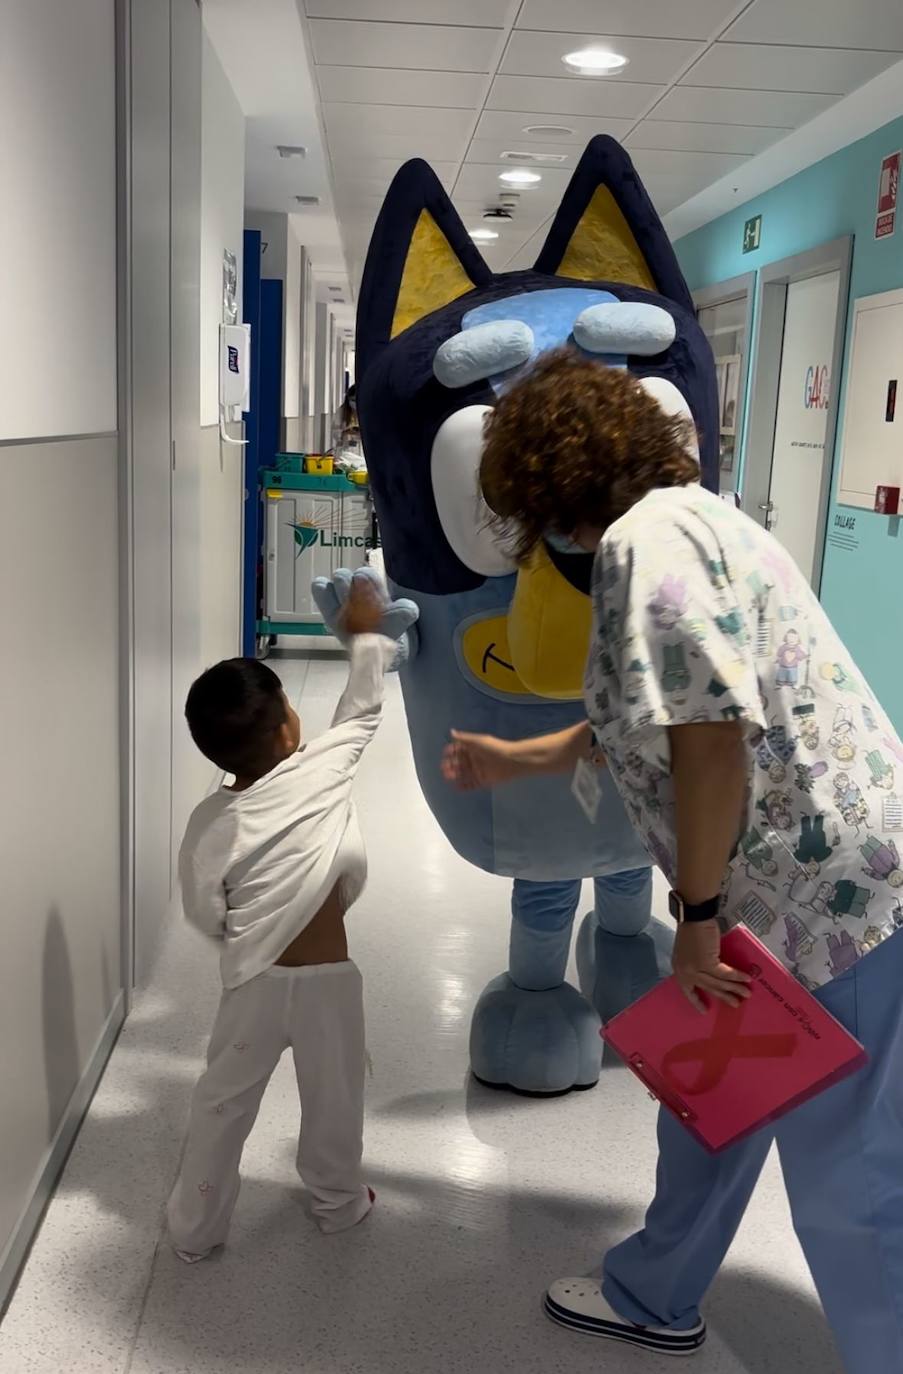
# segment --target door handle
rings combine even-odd
[[[758,509],[764,512],[769,513],[773,511],[774,507],[773,503],[771,501],[767,501],[767,502],[759,504]]]

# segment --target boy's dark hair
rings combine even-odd
[[[238,658],[221,662],[204,673],[194,682],[187,696],[185,715],[193,740],[202,753],[226,773],[243,776],[260,775],[273,766],[275,734],[287,719],[281,680],[264,664],[254,659]]]

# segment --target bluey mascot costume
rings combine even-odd
[[[360,424],[392,595],[399,598],[386,623],[401,640],[401,680],[417,772],[425,798],[448,839],[464,858],[491,873],[513,878],[509,968],[484,991],[473,1016],[470,1047],[473,1072],[484,1082],[532,1093],[556,1093],[596,1084],[600,1071],[599,1015],[607,1019],[655,983],[667,957],[669,935],[651,919],[651,869],[606,774],[598,816],[592,824],[573,796],[568,778],[537,778],[488,792],[457,793],[440,776],[440,758],[451,728],[515,738],[560,730],[584,717],[581,688],[591,623],[589,592],[592,555],[546,547],[525,567],[516,567],[478,491],[483,416],[509,383],[546,350],[568,343],[605,366],[628,367],[668,411],[690,413],[697,428],[704,482],[716,488],[718,420],[714,363],[665,231],[625,151],[609,137],[592,139],[574,173],[533,270],[495,274],[487,267],[431,168],[419,159],[402,166],[389,190],[373,232],[360,291],[356,338],[356,375]],[[578,968],[585,997],[564,981],[582,878],[595,878],[595,906],[578,939]],[[334,627],[342,582],[316,589],[326,621]],[[417,893],[416,855],[411,855],[411,884]]]

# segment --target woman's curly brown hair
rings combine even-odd
[[[687,450],[694,436],[687,420],[667,415],[631,374],[622,369],[603,366],[567,349],[559,349],[539,362],[503,396],[487,419],[480,477],[484,497],[500,523],[515,522],[514,553],[522,561],[550,531],[569,538],[581,524],[606,529],[653,488],[685,485],[699,479],[699,465]]]

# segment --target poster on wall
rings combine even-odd
[[[739,399],[740,371],[741,359],[739,355],[733,355],[722,360],[724,369],[724,385],[722,397],[721,422],[721,433],[732,437],[736,435],[736,428]]]
[[[883,159],[880,172],[875,231],[875,239],[890,237],[894,233],[899,186],[902,152],[898,151]]]
[[[222,321],[226,324],[235,324],[239,323],[238,314],[237,291],[237,260],[235,254],[225,249],[223,256],[223,310]]]
[[[787,290],[783,346],[768,501],[772,502],[771,528],[811,583],[817,581],[822,512],[821,501],[825,477],[825,449],[831,392],[831,368],[840,290],[840,272],[832,271],[790,283]]]

